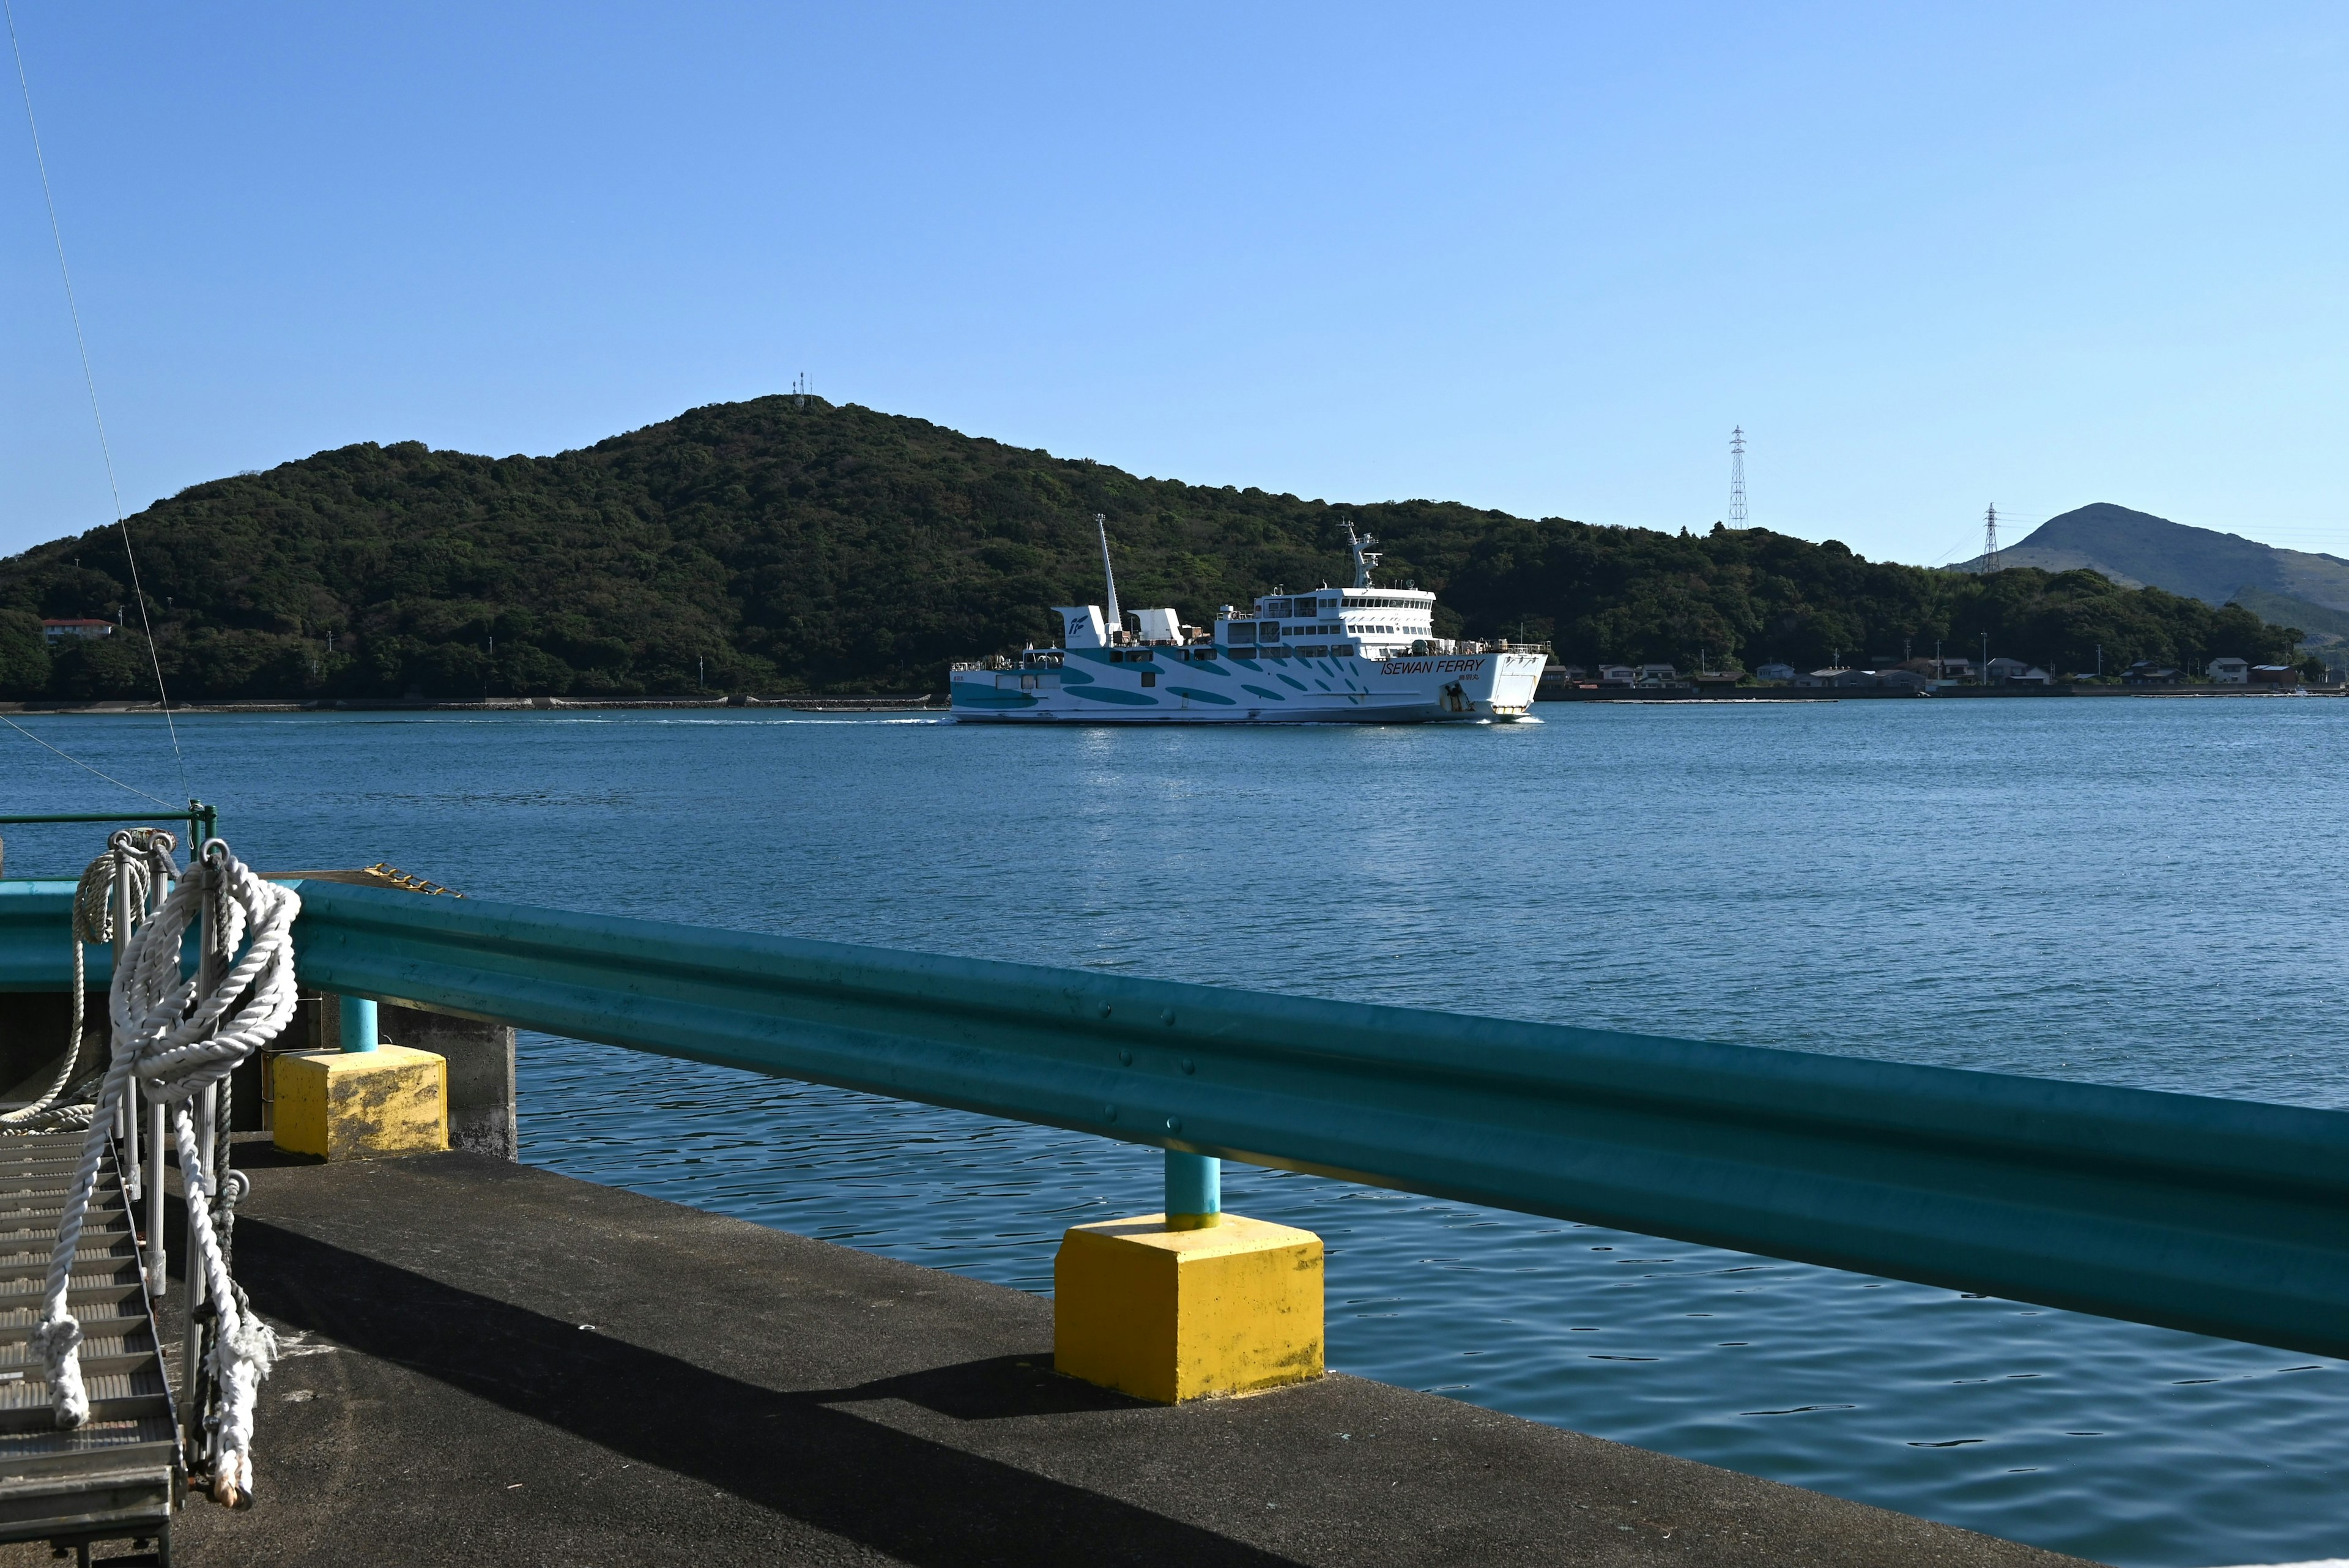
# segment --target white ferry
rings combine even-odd
[[[1211,629],[1184,625],[1175,608],[1119,609],[1103,519],[1099,514],[1108,605],[1054,607],[1064,631],[1059,647],[1029,647],[1015,655],[957,664],[950,671],[951,712],[961,722],[1267,723],[1509,722],[1526,715],[1548,655],[1546,645],[1443,639],[1433,635],[1433,593],[1374,585],[1375,539],[1347,527],[1356,581],[1349,587],[1260,596],[1247,612],[1225,605]]]

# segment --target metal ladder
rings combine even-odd
[[[90,1417],[77,1429],[57,1428],[42,1360],[27,1342],[39,1316],[57,1229],[88,1135],[76,1130],[0,1135],[0,1542],[42,1541],[75,1549],[85,1564],[93,1541],[153,1542],[164,1568],[170,1563],[170,1521],[184,1482],[174,1405],[115,1146],[109,1141],[97,1180],[68,1289],[68,1305],[85,1331],[79,1357],[90,1405]]]

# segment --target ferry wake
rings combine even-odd
[[[957,664],[950,671],[951,712],[958,722],[1028,723],[1387,723],[1511,722],[1526,715],[1549,651],[1543,643],[1444,639],[1433,635],[1433,592],[1375,585],[1376,539],[1346,527],[1356,574],[1351,587],[1257,597],[1249,611],[1224,605],[1211,629],[1185,625],[1172,607],[1120,613],[1104,522],[1099,514],[1108,606],[1055,606],[1063,631],[1060,645]]]

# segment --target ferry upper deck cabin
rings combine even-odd
[[[1451,641],[1434,638],[1432,621],[1436,595],[1423,590],[1373,587],[1323,588],[1309,594],[1258,596],[1249,615],[1226,605],[1218,614],[1212,640],[1218,648],[1275,653],[1310,645],[1317,654],[1344,652],[1375,659],[1413,652],[1453,652]]]

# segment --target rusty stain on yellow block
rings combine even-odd
[[[445,1058],[434,1054],[385,1044],[368,1052],[318,1051],[276,1054],[270,1063],[274,1140],[279,1148],[334,1160],[380,1158],[447,1149],[447,1073]]]
[[[1261,1389],[1311,1379],[1323,1372],[1323,1245],[1312,1232],[1227,1213],[1211,1229],[1169,1230],[1162,1214],[1077,1226],[1066,1231],[1054,1264],[1056,1369],[1095,1384],[1164,1403]]]

